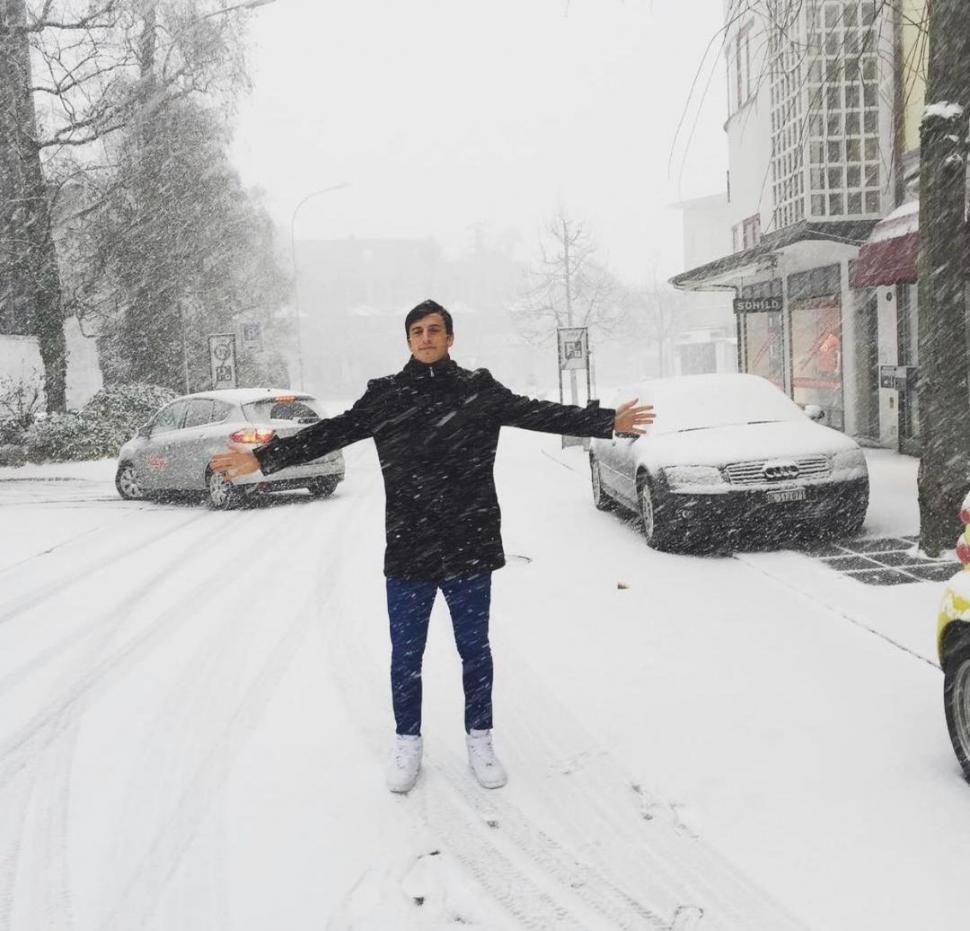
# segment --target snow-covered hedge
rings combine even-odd
[[[80,411],[50,416],[33,424],[26,433],[24,444],[27,459],[32,462],[83,460],[115,457],[124,443],[134,435],[139,427],[150,419],[160,407],[177,396],[175,392],[160,386],[145,384],[133,384],[104,388],[97,392]]]

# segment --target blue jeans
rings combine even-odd
[[[387,598],[392,650],[391,667],[392,700],[397,734],[418,736],[421,732],[422,681],[421,672],[431,610],[438,588],[442,591],[451,615],[456,645],[462,661],[465,704],[465,729],[490,729],[492,725],[491,695],[493,676],[493,665],[488,635],[491,583],[491,572],[438,582],[386,578]]]

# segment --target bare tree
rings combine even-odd
[[[588,227],[561,209],[550,222],[539,242],[539,261],[530,269],[527,289],[521,300],[512,307],[511,317],[526,340],[536,345],[547,345],[555,339],[557,327],[588,327],[591,337],[613,338],[618,334],[629,311],[625,293],[615,276],[598,260],[596,247]],[[575,371],[570,371],[571,402],[577,404],[578,398]]]
[[[94,0],[86,5],[64,0],[0,0],[0,279],[0,316],[7,329],[37,335],[44,365],[47,406],[51,412],[65,409],[66,356],[63,329],[64,311],[54,234],[56,199],[63,181],[89,171],[111,155],[110,138],[119,129],[138,121],[149,131],[152,115],[170,99],[197,93],[229,95],[245,78],[239,38],[244,10],[268,0],[251,0],[228,7],[213,0]]]

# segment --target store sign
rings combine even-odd
[[[235,339],[235,334],[213,334],[208,337],[212,389],[237,388],[236,350]]]
[[[733,308],[735,313],[753,313],[780,312],[783,308],[783,299],[780,297],[767,297],[763,298],[738,298],[733,301]]]

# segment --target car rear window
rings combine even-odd
[[[252,422],[271,420],[281,420],[307,424],[316,422],[323,417],[318,400],[309,396],[280,396],[264,398],[243,406],[248,419]]]

